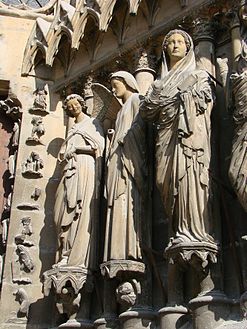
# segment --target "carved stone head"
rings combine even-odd
[[[65,100],[64,99],[63,107],[67,114],[71,117],[75,117],[78,111],[85,113],[87,113],[87,107],[83,97],[77,94],[72,94],[68,96],[67,96]]]

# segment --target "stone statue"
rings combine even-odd
[[[107,171],[106,185],[107,215],[103,264],[101,265],[102,273],[112,277],[117,276],[121,271],[128,272],[139,272],[143,273],[145,269],[143,262],[143,254],[141,245],[143,236],[144,207],[145,199],[145,180],[147,175],[146,158],[145,126],[139,114],[139,109],[140,97],[138,93],[138,86],[136,80],[129,72],[121,71],[111,74],[111,83],[113,94],[122,100],[123,104],[117,115],[114,131],[110,129],[110,144],[108,152],[108,157],[106,161]]]
[[[35,96],[35,97],[31,111],[32,110],[34,111],[37,110],[46,112],[47,110],[47,99],[46,101],[47,95],[47,90],[44,88],[39,88],[34,92]]]
[[[155,122],[157,126],[156,153],[156,179],[165,210],[170,220],[170,248],[179,244],[202,243],[214,244],[214,240],[210,233],[210,221],[211,217],[209,196],[210,186],[209,172],[210,158],[210,116],[214,101],[214,86],[207,72],[203,70],[196,70],[196,66],[192,39],[187,33],[181,30],[172,30],[165,36],[163,44],[163,58],[161,78],[154,82],[141,105],[140,111],[143,118],[148,121]]]
[[[229,176],[235,191],[242,206],[247,212],[247,169],[246,171],[247,163],[247,142],[246,144],[247,136],[247,18],[244,11],[247,9],[247,4],[244,3],[240,8],[239,14],[242,24],[241,28],[242,44],[242,51],[238,63],[238,72],[232,74],[231,78],[233,93],[235,104],[234,115],[235,125],[235,135],[233,141],[232,152],[232,156],[229,171]]]
[[[28,137],[27,142],[33,142],[40,143],[42,144],[40,140],[41,136],[44,135],[45,131],[43,120],[44,119],[40,116],[36,116],[32,118],[31,123],[33,126],[32,130],[31,135],[32,136]]]
[[[54,219],[57,227],[58,237],[58,262],[57,266],[79,266],[85,268],[95,268],[96,264],[97,223],[99,194],[99,190],[101,175],[102,155],[104,148],[104,138],[101,126],[97,120],[89,117],[86,113],[86,106],[82,97],[73,93],[67,97],[64,103],[64,108],[70,116],[75,117],[75,123],[69,131],[68,136],[65,140],[61,148],[58,159],[64,166],[62,179],[57,189],[54,213]]]

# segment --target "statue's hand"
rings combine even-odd
[[[74,157],[75,159],[76,155],[76,148],[74,146],[70,146],[66,152],[65,151],[64,157],[67,161]]]

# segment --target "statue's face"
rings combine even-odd
[[[77,99],[75,98],[71,99],[67,102],[67,110],[72,116],[76,118],[82,111],[82,109],[81,105]]]
[[[170,36],[167,41],[167,46],[166,51],[171,61],[178,61],[185,57],[185,56],[187,52],[187,48],[184,37],[180,34],[176,33]]]
[[[126,85],[125,86],[124,82],[121,81],[117,79],[112,78],[114,79],[111,79],[111,85],[113,94],[117,97],[121,99],[123,98],[127,90]]]

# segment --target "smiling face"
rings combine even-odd
[[[75,98],[73,98],[69,100],[66,105],[66,108],[69,114],[73,117],[77,118],[82,112],[82,107],[78,100]]]
[[[127,88],[124,82],[120,80],[112,78],[111,81],[111,85],[113,94],[117,97],[121,99],[123,99],[127,91]]]
[[[169,57],[170,61],[175,62],[177,62],[183,58],[184,58],[187,52],[187,48],[186,43],[184,38],[181,34],[177,33],[174,33],[168,38],[167,43],[166,51]]]

